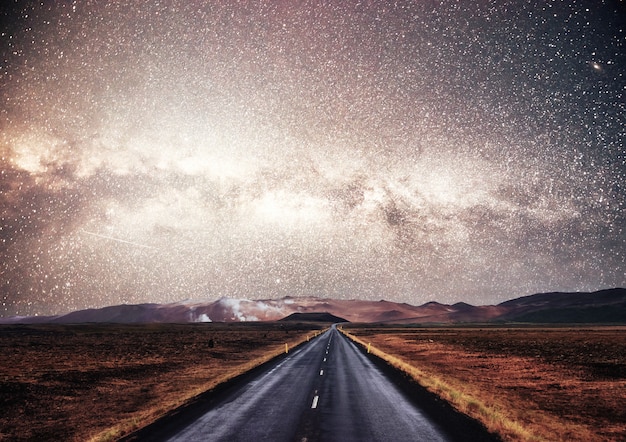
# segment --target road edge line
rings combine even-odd
[[[158,434],[162,438],[163,434],[170,432],[172,428],[181,428],[181,415],[185,415],[184,421],[192,421],[203,414],[225,393],[251,378],[262,372],[267,368],[293,355],[293,351],[312,343],[331,328],[327,328],[320,331],[318,335],[309,340],[305,338],[300,342],[292,347],[289,354],[282,352],[246,371],[219,383],[210,389],[200,393],[188,399],[182,404],[166,412],[154,420],[116,439],[116,442],[133,442],[143,440],[149,440],[154,434]]]
[[[399,361],[404,365],[419,370],[408,363],[373,346],[368,349],[368,344],[345,330],[337,328],[345,337],[355,344],[356,348],[367,357],[390,378],[402,391],[414,403],[432,419],[439,424],[444,432],[451,436],[454,440],[490,442],[502,442],[504,438],[499,434],[489,431],[485,423],[478,419],[468,415],[459,410],[451,403],[424,385],[408,370],[393,364],[388,358]]]

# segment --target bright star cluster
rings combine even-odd
[[[591,290],[626,285],[626,261],[626,11],[623,1],[394,1],[318,0],[261,2],[244,0],[204,1],[165,0],[152,2],[13,0],[0,7],[0,316],[50,314],[115,304],[240,297],[253,299],[311,295],[347,299],[381,299],[418,304],[431,300],[488,304],[537,292]]]

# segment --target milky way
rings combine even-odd
[[[221,1],[99,2],[15,0],[2,7],[1,50],[0,315],[50,314],[114,304],[242,297],[251,299],[314,295],[346,299],[382,299],[419,304],[430,300],[487,304],[541,291],[590,290],[626,285],[626,147],[626,17],[623,1],[516,2],[502,1],[281,1],[271,2]]]

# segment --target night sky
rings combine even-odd
[[[8,1],[3,1],[0,46],[0,316],[62,313],[77,309],[118,304],[232,297],[253,299],[311,295],[345,299],[384,299],[418,305],[428,301],[489,304],[538,292],[594,290],[626,285],[626,5],[624,1],[301,1]]]

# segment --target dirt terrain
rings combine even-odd
[[[285,343],[292,347],[320,329],[322,325],[281,323],[213,324],[96,325],[22,325],[0,326],[0,441],[59,441],[110,440],[147,423],[198,394],[285,351]]]
[[[488,428],[501,434],[505,440],[591,441],[626,440],[626,327],[570,328],[423,328],[401,327],[357,328],[353,325],[346,325],[345,329],[359,339],[364,346],[371,344],[372,350],[377,349],[410,365],[415,377],[466,413],[484,422]]]

